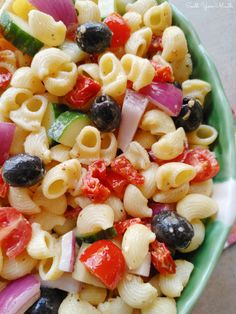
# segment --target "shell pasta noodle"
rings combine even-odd
[[[144,56],[147,52],[149,46],[151,42],[152,35],[152,31],[150,27],[144,27],[140,29],[133,33],[127,42],[125,48],[126,53],[128,54],[132,54],[140,57]]]
[[[45,197],[49,199],[55,199],[63,195],[68,189],[73,187],[75,182],[79,178],[81,171],[81,166],[78,160],[76,159],[72,159],[67,161],[66,161],[54,167],[50,170],[47,173],[42,183],[42,190]]]
[[[144,283],[141,277],[135,276],[130,274],[126,274],[126,275],[123,280],[122,280],[118,286],[118,291],[122,299],[130,306],[134,308],[143,308],[147,306],[152,303],[157,296],[157,291],[152,285],[148,283]]]
[[[25,140],[24,144],[24,148],[25,152],[31,155],[37,156],[43,160],[45,164],[49,163],[51,160],[51,153],[49,149],[49,145],[48,138],[46,133],[45,128],[41,127],[38,132],[32,132],[30,135],[29,134]]]
[[[48,313],[49,307],[60,314],[176,314],[180,298],[193,273],[193,282],[199,270],[195,270],[188,253],[198,252],[209,232],[208,221],[217,217],[218,206],[215,201],[214,178],[221,168],[217,158],[220,151],[211,152],[211,144],[217,143],[218,131],[216,124],[208,125],[208,105],[207,95],[215,85],[196,77],[199,61],[192,52],[193,44],[187,40],[191,34],[183,28],[175,25],[176,12],[168,1],[145,0],[64,0],[58,1],[6,0],[0,11],[0,137],[2,141],[0,148],[0,291],[6,298],[0,297],[0,304],[5,302],[12,314],[34,311]],[[14,289],[25,280],[35,282],[32,291],[38,297],[31,295],[31,289]],[[24,297],[14,295],[14,300],[8,292],[9,287],[15,291],[25,290]]]
[[[183,82],[182,85],[183,93],[184,97],[192,97],[198,100],[203,106],[204,104],[205,98],[207,95],[211,90],[211,85],[207,82],[202,80],[196,79],[191,79],[193,80],[188,80]]]
[[[58,46],[64,42],[66,34],[66,27],[63,22],[59,21],[57,22],[49,15],[41,12],[37,10],[31,10],[29,13],[29,27],[31,28],[32,34],[46,45],[50,47],[57,46]],[[40,25],[40,28],[37,26]]]
[[[77,0],[75,3],[75,8],[77,9],[78,13],[78,19],[80,24],[83,24],[87,22],[100,22],[101,20],[101,16],[100,11],[98,7],[93,1],[88,1],[90,0],[83,1]]]
[[[127,78],[124,70],[120,62],[116,56],[111,53],[107,53],[103,55],[99,61],[99,75],[102,81],[103,85],[103,92],[113,97],[117,97],[118,96],[123,95],[126,89],[127,82]]]
[[[145,113],[141,122],[141,129],[145,131],[149,131],[151,134],[156,135],[162,135],[166,134],[170,132],[174,132],[176,129],[173,120],[165,113],[160,110],[155,109],[148,111]]]
[[[144,22],[146,26],[150,27],[154,34],[161,35],[166,28],[171,26],[172,22],[172,10],[170,5],[166,2],[163,3],[157,6],[155,6],[146,11],[143,18]]]
[[[124,207],[126,211],[130,216],[143,218],[146,217],[151,217],[152,215],[152,211],[148,206],[148,201],[144,196],[140,190],[135,186],[130,184],[126,189],[125,191],[124,198]]]
[[[147,227],[140,224],[135,224],[137,225],[130,226],[125,233],[123,238],[122,245],[122,251],[124,255],[127,265],[129,269],[133,270],[141,266],[145,258],[148,253],[149,248],[149,244],[155,240],[155,234],[148,229]],[[135,243],[139,243],[138,247],[137,245],[136,247]]]
[[[101,137],[100,133],[97,128],[91,126],[87,126],[82,129],[82,130],[76,139],[76,142],[72,149],[70,153],[72,157],[77,157],[78,155],[80,163],[88,164],[97,159],[99,159],[101,147]]]
[[[154,77],[155,73],[154,69],[150,62],[146,59],[130,54],[127,54],[122,57],[121,62],[124,69],[126,73],[128,80],[132,81],[134,90],[138,90],[147,85],[151,83]]]
[[[196,170],[191,166],[183,163],[174,162],[170,162],[170,163],[162,165],[157,169],[156,178],[157,187],[159,190],[166,191],[170,189],[171,188],[176,188],[184,184],[189,182],[194,178],[196,174]]]
[[[40,79],[38,78],[30,67],[22,67],[18,69],[17,69],[13,76],[11,80],[11,86],[12,86],[16,88],[21,88],[30,90],[33,94],[41,94],[45,92],[45,88]]]
[[[145,12],[152,7],[156,6],[157,4],[155,0],[139,0],[135,2],[130,4],[127,4],[126,9],[126,11],[130,12],[136,12],[142,14],[140,15],[144,15]]]
[[[28,253],[32,258],[41,260],[42,259],[46,259],[53,256],[54,238],[47,232],[43,230],[42,230],[40,225],[36,223],[32,223],[32,237],[27,247],[27,251]]]
[[[10,119],[18,126],[22,128],[27,131],[38,131],[40,128],[43,117],[47,107],[48,102],[46,98],[42,96],[38,95],[37,95],[25,101],[19,109],[10,112]]]

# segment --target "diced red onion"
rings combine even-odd
[[[160,212],[168,210],[174,211],[176,209],[176,205],[172,203],[170,204],[166,204],[153,202],[149,202],[148,205],[148,207],[152,209],[153,213],[153,216],[160,213]]]
[[[77,22],[77,16],[75,8],[73,3],[72,0],[29,0],[30,3],[38,9],[43,12],[47,14],[52,16],[56,21],[62,21],[67,27],[72,24],[76,24]]]
[[[178,116],[181,110],[182,106],[183,98],[183,94],[181,90],[172,84],[166,83],[152,82],[151,84],[141,89],[139,92],[146,96],[147,96],[151,103],[152,103],[165,112],[169,115],[172,116]]]
[[[75,262],[76,246],[76,242],[75,235],[73,231],[70,231],[62,236],[61,241],[61,255],[59,265],[59,269],[66,272],[73,272]]]
[[[8,159],[9,155],[10,148],[14,137],[16,127],[15,124],[11,123],[4,122],[0,122],[0,165],[1,165]]]
[[[40,295],[40,283],[35,276],[31,275],[26,276],[11,282],[8,285],[0,294],[0,313],[13,314],[23,314],[28,309],[39,299]]]
[[[72,278],[71,274],[67,273],[64,273],[59,279],[55,280],[45,281],[43,280],[38,276],[39,279],[42,287],[54,288],[58,289],[71,293],[78,293],[80,289],[81,285],[82,284],[78,281]]]
[[[145,277],[149,277],[150,273],[151,265],[151,255],[152,254],[148,253],[143,262],[141,266],[138,268],[134,270],[130,270],[129,273],[136,275]]]
[[[131,141],[132,141],[138,127],[140,121],[143,115],[148,104],[148,99],[144,96],[138,93],[128,89],[126,93],[122,109],[122,115],[120,127],[118,137],[118,147],[124,152],[127,147]]]

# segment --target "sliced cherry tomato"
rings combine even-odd
[[[127,82],[127,89],[133,89],[133,82],[129,80]]]
[[[82,75],[79,75],[75,86],[72,91],[69,92],[65,97],[66,101],[70,104],[69,105],[72,109],[87,110],[89,109],[90,101],[97,95],[101,88],[100,84],[89,78]]]
[[[193,180],[190,182],[200,182],[208,180],[216,176],[220,169],[220,165],[216,159],[215,154],[207,149],[203,148],[194,148],[188,152],[184,162],[194,167],[197,173]]]
[[[159,52],[162,52],[163,48],[162,41],[162,36],[158,36],[154,34],[153,33],[151,43],[148,50],[148,57],[151,58],[151,57]]]
[[[5,183],[3,179],[1,169],[0,171],[0,198],[5,198],[7,196],[9,188],[9,185],[6,183]]]
[[[109,189],[101,183],[99,179],[98,178],[94,178],[89,175],[86,175],[83,179],[82,187],[81,190],[84,196],[86,196],[96,203],[102,203],[106,201],[110,195],[111,193]]]
[[[88,172],[92,177],[97,178],[100,180],[102,180],[106,179],[107,175],[106,165],[104,160],[98,160],[96,161],[95,161],[91,164],[88,167]]]
[[[105,185],[111,190],[120,198],[122,199],[126,188],[129,183],[127,180],[117,173],[116,173],[110,169],[108,169],[107,172],[107,176],[104,182]]]
[[[32,234],[32,229],[30,224],[23,216],[19,211],[14,208],[8,207],[2,207],[0,210],[0,242],[1,246],[9,258],[13,258],[17,256],[23,252],[28,244],[31,238]]]
[[[155,82],[170,82],[170,83],[174,82],[174,79],[173,72],[170,66],[163,66],[163,65],[158,63],[154,61],[151,61],[152,64],[155,70],[155,76],[153,80]]]
[[[102,281],[105,286],[110,289],[114,290],[124,275],[126,268],[125,260],[120,249],[113,242],[106,240],[100,240],[92,244],[84,251],[80,257],[80,260],[91,273]]]
[[[165,275],[170,274],[174,274],[176,271],[176,265],[171,255],[171,253],[168,249],[164,243],[161,243],[157,241],[154,241],[151,245],[151,257],[152,263],[156,269],[159,273]]]
[[[133,166],[125,156],[119,156],[111,163],[111,167],[114,172],[119,174],[129,182],[136,185],[140,185],[144,184],[144,178]]]
[[[6,89],[8,86],[10,82],[12,77],[12,73],[7,70],[7,69],[0,67],[0,88],[2,89]]]
[[[122,16],[117,13],[112,13],[112,14],[105,18],[105,20],[103,22],[109,27],[113,34],[112,37],[111,47],[114,48],[124,46],[128,40],[131,34],[131,30],[129,26]]]
[[[83,209],[79,206],[78,206],[75,208],[69,206],[64,214],[64,217],[68,219],[73,219],[77,218],[79,214],[82,210]]]
[[[141,219],[139,218],[133,218],[123,221],[116,222],[114,226],[117,232],[118,236],[122,236],[128,228],[129,227],[135,224],[143,224]]]

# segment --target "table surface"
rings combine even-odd
[[[236,108],[236,39],[235,35],[236,31],[236,0],[171,0],[171,2],[179,8],[192,23],[198,33],[203,44],[209,53],[216,65],[220,75],[228,98],[232,106]],[[236,245],[224,251],[203,294],[194,308],[191,314],[236,314]]]

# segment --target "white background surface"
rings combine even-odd
[[[191,22],[197,31],[203,44],[209,53],[215,63],[220,74],[225,91],[232,106],[236,107],[236,0],[169,0],[180,9]],[[226,250],[223,254],[203,294],[193,310],[192,314],[236,314],[236,245]]]

